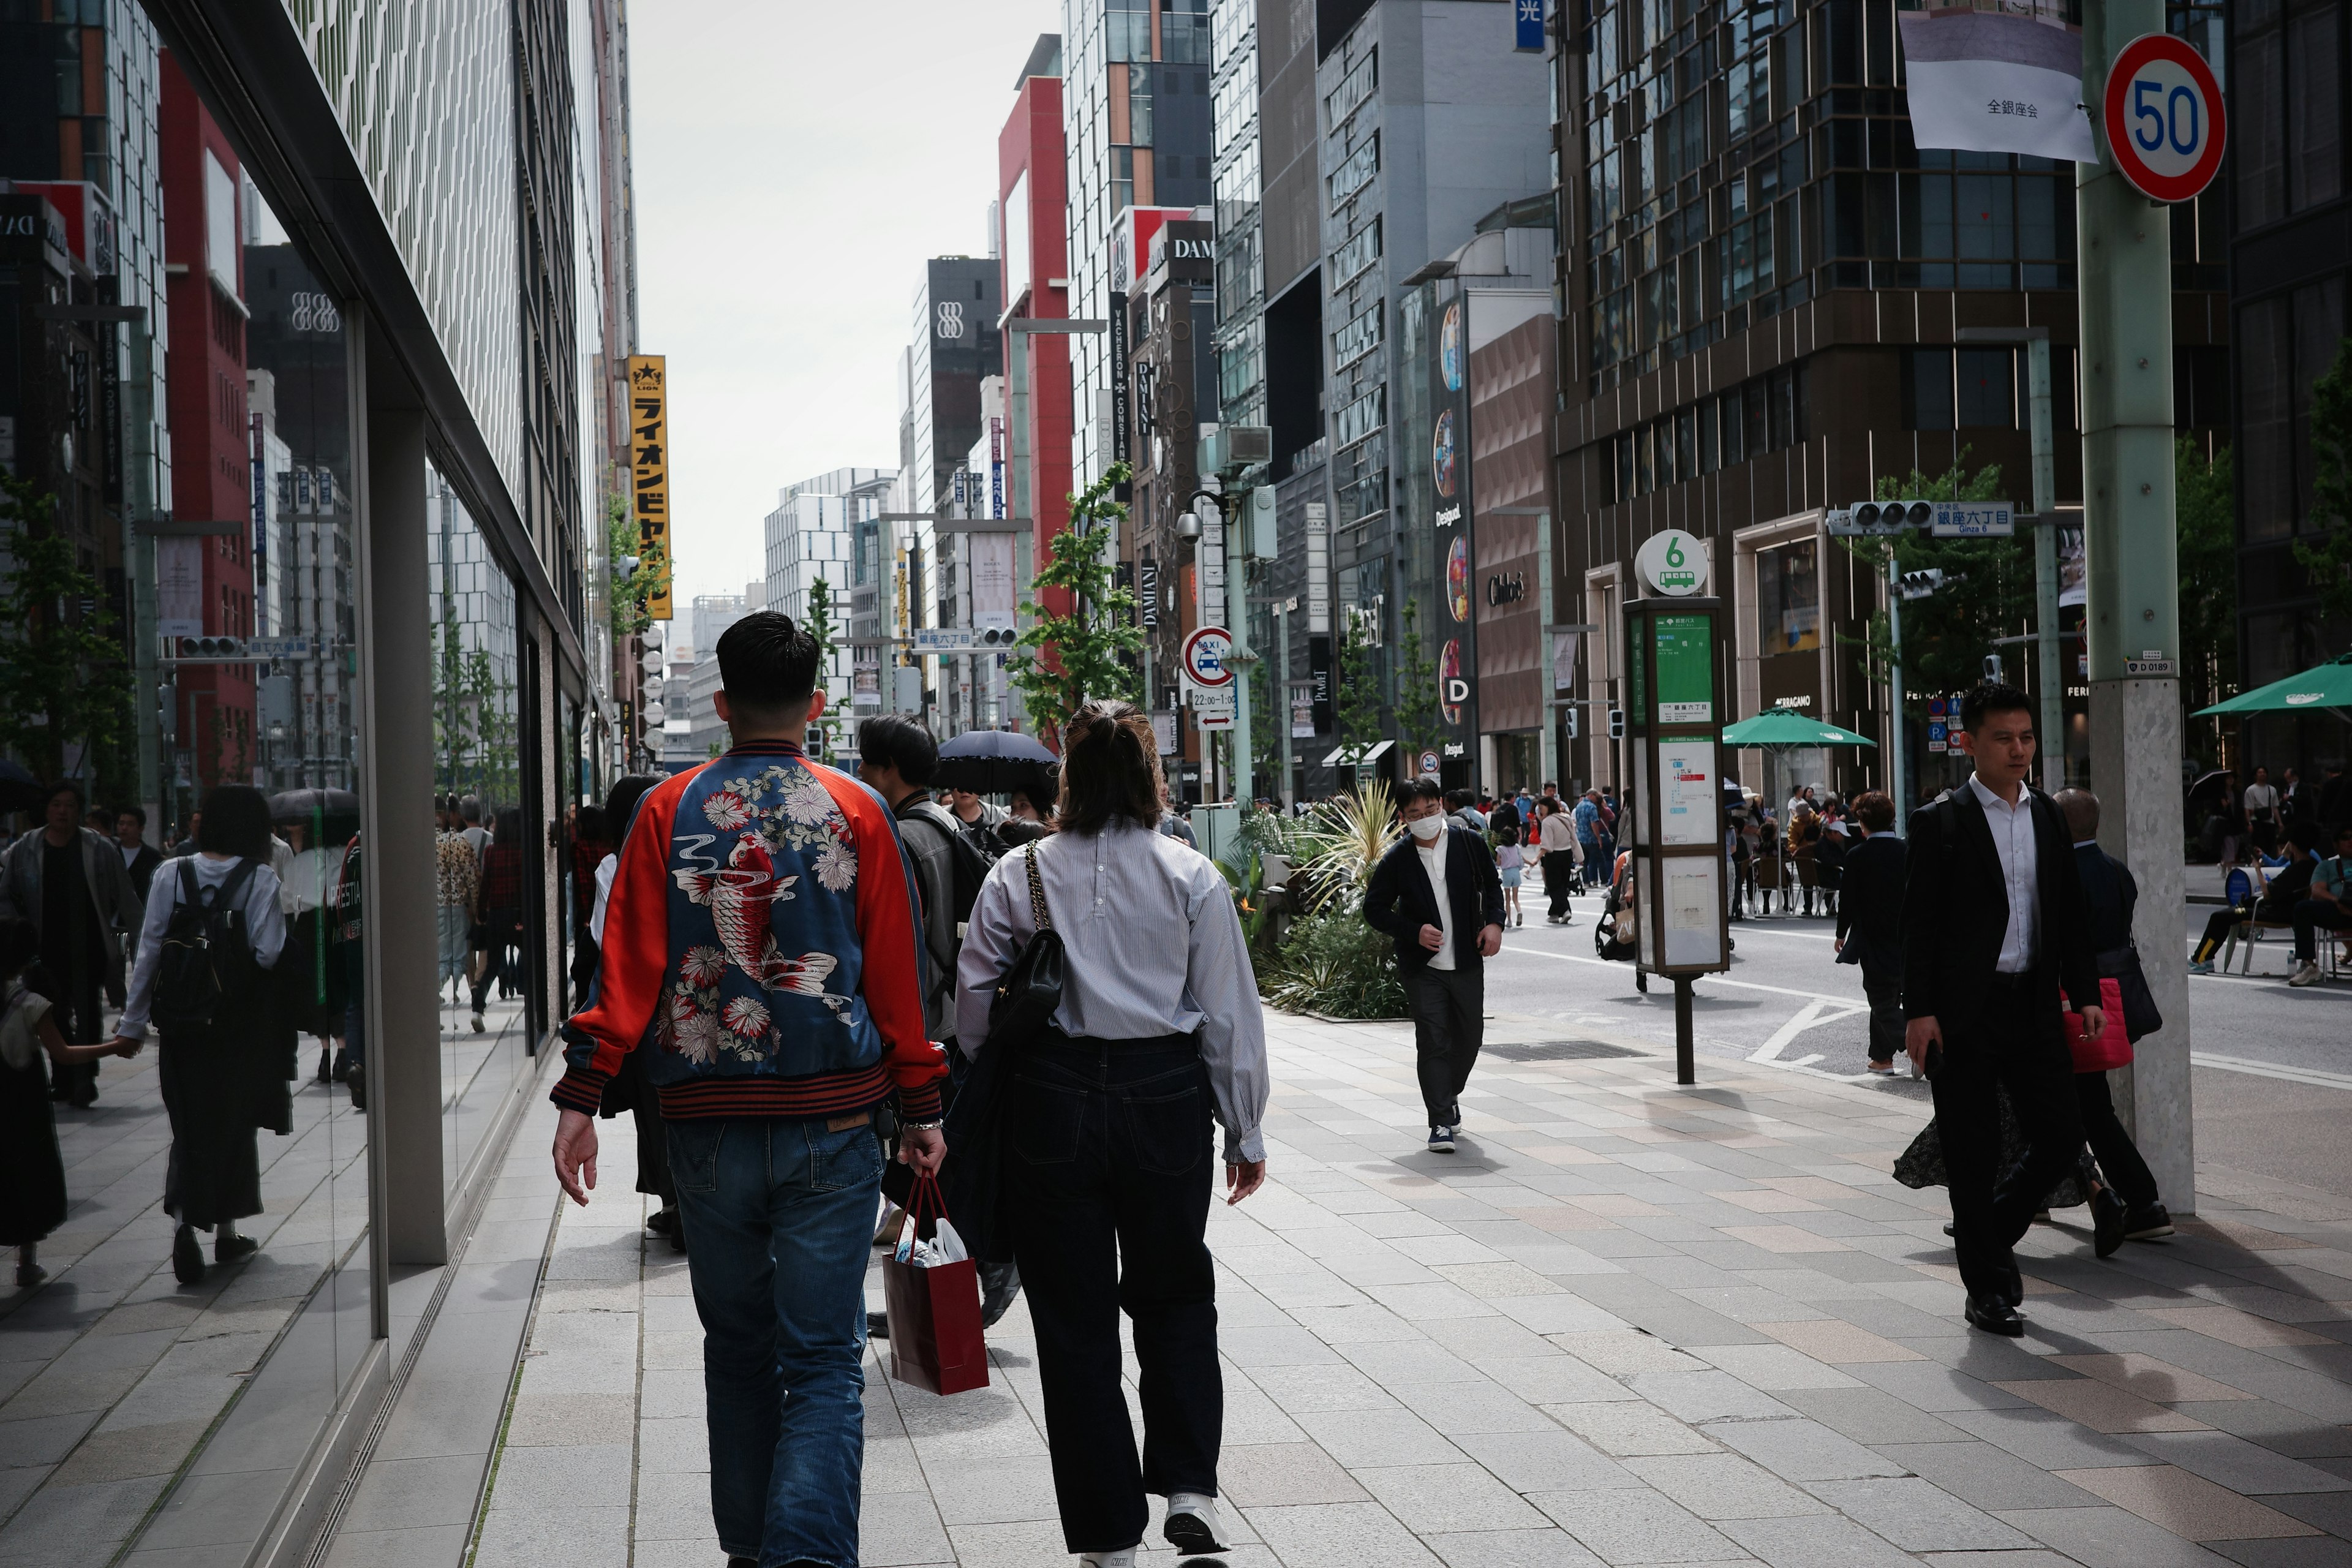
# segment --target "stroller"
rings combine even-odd
[[[1603,910],[1593,929],[1597,956],[1607,961],[1634,961],[1637,953],[1634,889],[1632,851],[1621,850],[1615,858],[1611,877],[1605,890]],[[1648,974],[1636,964],[1636,990],[1646,994]]]

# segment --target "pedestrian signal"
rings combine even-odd
[[[1608,712],[1608,737],[1612,740],[1623,739],[1625,725],[1623,710],[1612,708]]]

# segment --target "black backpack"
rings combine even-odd
[[[925,801],[908,808],[907,815],[938,829],[947,838],[953,872],[948,900],[959,939],[967,924],[982,887],[991,869],[991,863],[973,841],[964,826],[934,801]]]
[[[163,933],[152,1005],[152,1021],[165,1030],[196,1030],[209,1027],[225,1007],[245,993],[257,968],[240,902],[244,888],[255,870],[255,861],[240,859],[218,889],[204,889],[196,878],[193,856],[178,860],[178,900]]]

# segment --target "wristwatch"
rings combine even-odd
[[[940,1131],[943,1127],[943,1119],[926,1121],[901,1121],[901,1131]]]

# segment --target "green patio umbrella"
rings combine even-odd
[[[2328,710],[2352,723],[2352,653],[2347,653],[2330,662],[2200,710],[2194,715],[2200,717],[2253,712],[2294,711],[2314,707]]]
[[[1727,727],[1721,734],[1725,743],[1743,747],[1803,748],[1828,745],[1874,746],[1875,742],[1866,737],[1834,725],[1808,718],[1793,709],[1775,709]]]

